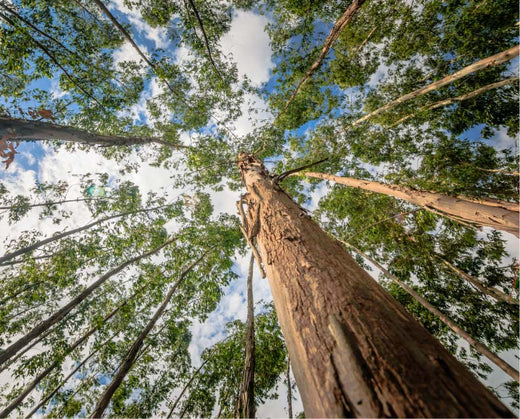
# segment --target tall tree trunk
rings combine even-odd
[[[481,203],[462,197],[455,197],[433,192],[415,190],[404,186],[386,184],[378,182],[338,176],[324,173],[307,172],[305,176],[327,180],[353,187],[398,198],[419,206],[427,210],[436,210],[458,219],[481,226],[488,226],[514,234],[518,237],[519,233],[519,204],[514,204],[515,211],[510,209],[513,204],[505,202],[502,206],[488,204],[484,199]]]
[[[179,277],[169,290],[161,304],[144,329],[140,333],[136,340],[135,340],[117,371],[111,382],[107,387],[96,405],[93,412],[90,417],[93,418],[98,418],[102,416],[113,395],[127,374],[133,366],[140,349],[144,341],[158,320],[162,315],[181,282],[190,271],[207,255],[208,251],[206,251],[198,258],[182,271]]]
[[[4,116],[0,116],[0,135],[6,135],[13,141],[28,141],[57,140],[91,145],[108,146],[120,146],[141,145],[154,143],[166,146],[175,149],[186,149],[190,147],[169,143],[159,138],[149,137],[115,136],[102,135],[94,133],[81,129],[45,122],[13,118]]]
[[[244,366],[242,380],[242,386],[239,402],[238,415],[243,418],[255,418],[254,383],[255,357],[255,340],[254,317],[253,284],[253,278],[254,256],[252,252],[250,259],[247,282],[247,312],[246,331],[245,354]]]
[[[68,303],[45,320],[40,323],[24,336],[17,341],[13,343],[2,352],[0,354],[0,366],[7,361],[25,346],[48,329],[66,316],[71,311],[94,292],[98,288],[106,281],[113,276],[117,274],[132,264],[142,259],[157,253],[166,246],[176,240],[172,238],[154,249],[128,260],[116,268],[109,271],[89,286],[82,292]]]
[[[512,77],[501,81],[487,85],[473,91],[460,96],[446,99],[436,102],[430,105],[425,106],[421,108],[415,113],[410,114],[403,117],[398,120],[390,125],[390,127],[394,127],[407,120],[415,117],[418,113],[431,110],[450,105],[454,103],[461,102],[470,99],[490,90],[499,88],[514,82],[518,82],[519,78],[517,77]]]
[[[292,388],[290,374],[290,359],[288,355],[287,357],[287,367],[286,371],[287,389],[287,397],[288,415],[288,419],[292,419],[293,418],[292,399]]]
[[[272,180],[262,163],[251,154],[240,154],[238,158],[238,165],[247,190],[248,216],[258,243],[271,288],[278,317],[286,342],[298,388],[308,417],[379,417],[383,416],[402,417],[511,417],[512,413],[354,261],[341,244],[330,237]]]
[[[73,199],[58,201],[52,201],[36,204],[30,204],[26,206],[24,205],[19,205],[15,204],[10,206],[0,206],[0,210],[12,210],[18,208],[31,208],[47,206],[52,206],[61,204],[74,202],[93,201],[106,200],[112,198],[77,198]]]
[[[465,331],[458,326],[454,321],[437,309],[410,287],[404,283],[391,273],[375,260],[347,242],[341,241],[341,242],[356,253],[360,255],[376,266],[379,270],[391,280],[407,292],[426,309],[437,317],[454,332],[469,343],[473,348],[490,360],[515,380],[519,382],[519,372],[507,363],[483,344],[474,339]]]
[[[379,114],[392,108],[409,100],[428,93],[462,78],[472,73],[504,63],[518,56],[519,54],[519,45],[474,63],[454,73],[415,91],[400,97],[375,110],[353,122],[353,125],[357,125]]]
[[[48,375],[58,366],[62,363],[62,362],[58,359],[53,362],[44,370],[33,379],[22,391],[0,414],[0,418],[7,417],[12,411],[18,407],[29,393]],[[92,327],[92,328],[80,338],[70,345],[65,356],[71,353],[97,331],[100,327],[100,325]],[[136,292],[132,297],[120,304],[106,316],[103,318],[101,325],[110,320],[123,306],[127,304],[129,300],[135,296]]]
[[[319,56],[310,67],[302,78],[301,78],[292,94],[285,104],[281,114],[285,112],[298,93],[300,89],[303,85],[321,65],[329,51],[338,38],[345,27],[352,19],[356,13],[365,1],[366,0],[354,0],[342,15],[336,22],[334,26],[325,41]]]
[[[33,244],[4,255],[5,256],[0,257],[0,265],[13,258],[32,251],[42,246],[62,239],[69,236],[86,230],[109,220],[130,215],[157,210],[169,206],[167,205],[162,205],[162,206],[121,213],[105,217],[76,229],[68,230],[37,242]]]

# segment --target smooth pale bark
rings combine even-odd
[[[280,115],[285,112],[298,93],[303,84],[307,81],[323,62],[329,51],[338,38],[345,27],[352,19],[355,14],[366,0],[354,0],[342,15],[336,22],[334,26],[325,41],[319,56],[298,83],[295,89],[286,103]]]
[[[457,97],[445,99],[424,107],[420,108],[417,113],[413,113],[405,116],[393,123],[390,127],[394,127],[407,120],[415,117],[418,113],[435,109],[446,106],[466,100],[470,99],[490,90],[502,87],[513,82],[517,82],[520,78],[516,77],[512,77],[501,81],[487,85],[475,90],[471,92]]]
[[[505,293],[493,287],[487,286],[477,279],[458,268],[443,258],[439,255],[435,255],[444,265],[464,279],[471,283],[473,285],[480,291],[485,294],[490,296],[499,301],[502,301],[511,304],[517,305],[520,303],[516,300],[512,300],[512,296]]]
[[[307,417],[491,417],[512,416],[511,412],[463,366],[367,273],[357,264],[340,243],[330,237],[272,180],[262,163],[251,154],[240,154],[238,158],[238,165],[248,193],[245,197],[248,207],[249,226],[258,224],[257,241],[270,284],[278,317],[286,342],[294,374],[302,399]]]
[[[122,264],[106,273],[88,287],[76,297],[45,320],[40,323],[24,336],[12,344],[0,353],[0,366],[7,361],[29,343],[62,319],[77,306],[88,297],[107,280],[120,272],[137,261],[155,254],[172,242],[176,239],[172,238],[156,248],[150,251],[130,259]]]
[[[26,386],[21,392],[4,410],[0,412],[0,418],[7,417],[13,410],[17,408],[32,390],[48,375],[58,366],[61,364],[61,360],[58,359],[53,362],[44,370],[39,374],[29,383]],[[82,344],[100,328],[100,326],[96,326],[92,328],[80,338],[70,345],[67,351],[67,355],[71,353]],[[128,300],[125,300],[102,320],[102,324],[110,320],[123,306],[127,304]]]
[[[252,254],[250,259],[247,282],[247,310],[246,331],[245,354],[244,366],[242,379],[241,392],[239,401],[238,416],[244,418],[255,418],[254,385],[255,355],[255,340],[254,317],[253,284],[253,277],[254,255]]]
[[[375,116],[392,108],[409,100],[428,93],[462,78],[472,73],[504,63],[518,56],[519,54],[519,46],[517,45],[507,50],[494,55],[474,63],[454,73],[415,91],[400,97],[375,110],[353,122],[352,125],[357,125]]]
[[[206,256],[208,252],[204,252],[203,254],[182,271],[179,277],[169,290],[161,304],[153,316],[134,342],[128,352],[112,380],[103,393],[95,407],[93,412],[90,417],[93,418],[98,418],[102,416],[114,393],[135,363],[139,351],[142,346],[145,339],[153,328],[158,320],[162,315],[181,282],[190,271]]]
[[[4,255],[5,256],[0,257],[0,265],[13,258],[32,251],[42,246],[62,239],[69,236],[86,230],[109,220],[130,215],[151,211],[167,207],[169,205],[164,205],[156,207],[121,213],[105,217],[81,227],[56,234],[46,239],[44,239],[33,244]]]
[[[46,140],[53,141],[57,140],[62,141],[78,143],[89,145],[108,146],[121,146],[142,145],[154,143],[169,147],[175,149],[184,149],[189,148],[182,145],[175,145],[158,138],[152,137],[111,136],[92,133],[86,130],[45,122],[13,118],[0,116],[0,136],[7,135],[11,141],[41,141]]]
[[[378,182],[338,176],[324,173],[306,172],[305,175],[309,177],[332,181],[336,183],[358,188],[372,192],[379,193],[401,199],[430,211],[437,210],[449,216],[482,226],[487,226],[514,234],[518,237],[519,233],[519,205],[504,202],[502,206],[487,204],[485,200],[479,202],[461,197],[454,197],[432,192],[415,190],[407,187],[382,183]],[[514,205],[515,210],[509,209]]]
[[[433,306],[415,291],[392,274],[375,260],[347,242],[341,241],[346,246],[372,263],[391,280],[398,285],[408,293],[426,309],[437,317],[454,332],[469,343],[473,348],[486,357],[494,363],[516,381],[519,381],[519,372],[502,359],[483,344],[471,337],[467,332],[462,329],[453,321],[447,316]]]
[[[291,358],[287,357],[287,367],[286,371],[287,387],[287,395],[288,415],[288,419],[292,419],[293,417],[292,402],[292,388],[290,376],[290,359]]]

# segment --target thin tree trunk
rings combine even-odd
[[[492,169],[482,168],[474,165],[468,162],[462,162],[461,164],[466,166],[470,166],[478,170],[487,172],[492,173],[497,173],[507,175],[516,176],[520,176],[520,172],[515,171],[511,171],[500,169]]]
[[[144,329],[140,333],[136,340],[135,340],[117,371],[111,382],[107,387],[97,403],[90,418],[98,418],[102,416],[113,395],[127,374],[133,366],[139,351],[144,341],[158,320],[162,315],[181,282],[190,271],[207,255],[208,251],[206,251],[190,265],[184,269],[177,280],[170,289],[167,294],[162,303],[157,310]]]
[[[142,145],[154,143],[169,147],[177,150],[182,149],[188,149],[188,146],[178,145],[171,144],[159,138],[151,137],[115,136],[97,134],[82,129],[55,124],[47,122],[36,121],[0,116],[0,134],[8,135],[10,140],[17,141],[41,141],[48,140],[52,141],[57,140],[77,143],[89,145],[108,146],[121,146]]]
[[[251,154],[240,154],[237,161],[247,192],[249,225],[258,225],[257,240],[269,280],[278,317],[286,342],[294,374],[302,399],[307,417],[472,417],[512,416],[512,413],[354,261],[341,244],[330,237],[272,180],[262,163]]]
[[[505,80],[484,86],[471,92],[457,97],[445,99],[432,104],[421,108],[415,113],[410,114],[403,117],[398,120],[389,126],[394,127],[407,120],[415,117],[418,113],[435,109],[446,106],[476,97],[480,94],[493,89],[499,88],[511,83],[516,82],[520,79],[519,77],[512,77]]]
[[[404,95],[399,98],[394,100],[362,117],[353,122],[352,125],[357,125],[373,117],[409,100],[428,93],[462,78],[472,73],[504,63],[518,56],[519,54],[519,46],[517,45],[507,50],[494,55],[474,63],[454,73],[415,91],[408,94]]]
[[[27,205],[27,209],[28,208],[32,208],[46,206],[50,206],[73,202],[94,201],[103,200],[107,200],[107,198],[75,198],[77,199],[73,199],[58,201],[51,201],[37,204],[33,204]],[[18,205],[14,204],[16,205],[6,206],[0,206],[0,210],[11,210],[17,208],[25,208],[26,206],[22,205]]]
[[[113,276],[117,274],[132,264],[142,259],[155,254],[169,244],[175,241],[174,237],[152,250],[130,259],[117,267],[111,270],[97,280],[63,307],[45,320],[40,323],[24,336],[12,344],[0,353],[0,366],[7,361],[25,346],[48,329],[66,316],[71,311],[90,295],[106,281]]]
[[[295,89],[286,103],[281,113],[280,114],[284,113],[296,96],[303,85],[321,65],[329,51],[338,38],[345,27],[352,19],[355,14],[366,0],[354,0],[337,21],[325,41],[319,56],[298,83]]]
[[[33,244],[12,252],[0,257],[0,265],[13,258],[32,251],[42,246],[62,239],[100,224],[109,220],[130,215],[151,211],[167,207],[169,205],[162,205],[162,206],[121,213],[105,217],[81,227],[56,234],[46,239],[37,242]]]
[[[254,320],[253,281],[254,254],[252,253],[250,259],[247,282],[247,312],[246,331],[245,354],[244,366],[242,379],[241,392],[239,401],[238,416],[244,418],[255,418],[254,383],[255,357],[255,337]]]
[[[60,360],[55,360],[44,370],[33,379],[21,392],[0,414],[0,418],[7,417],[12,411],[18,407],[29,393],[48,375],[58,366],[61,364]],[[77,340],[69,347],[65,356],[71,353],[97,331],[100,327],[99,325],[92,328],[79,339]],[[102,320],[102,324],[110,320],[122,307],[128,303],[129,299],[126,300],[118,306]]]
[[[435,255],[441,262],[451,270],[461,277],[469,282],[473,285],[480,291],[485,294],[490,296],[499,301],[502,301],[511,304],[517,305],[520,303],[517,301],[513,301],[512,296],[505,293],[493,287],[489,287],[487,286],[477,279],[458,268],[443,258],[439,255]]]
[[[453,217],[458,218],[470,223],[474,223],[481,226],[488,226],[514,234],[518,237],[519,233],[519,208],[517,203],[514,210],[508,209],[513,204],[505,202],[503,206],[490,205],[459,197],[454,197],[432,192],[415,190],[407,187],[395,185],[391,185],[378,182],[338,176],[324,173],[306,172],[306,176],[313,178],[323,179],[377,193],[381,193],[390,196],[401,199],[431,211],[436,210]]]
[[[292,402],[292,388],[290,374],[290,359],[288,355],[287,357],[287,367],[286,371],[287,387],[287,397],[288,415],[288,419],[292,419],[293,417]]]
[[[507,363],[483,344],[472,338],[467,332],[462,329],[453,321],[447,316],[437,309],[410,287],[404,283],[391,273],[375,260],[347,242],[339,241],[366,259],[373,264],[391,280],[398,285],[408,293],[425,308],[431,313],[438,317],[440,320],[459,336],[465,340],[476,350],[494,363],[515,380],[519,382],[519,372]]]

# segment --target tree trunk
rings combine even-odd
[[[391,273],[375,260],[347,242],[340,241],[345,245],[366,259],[373,264],[391,280],[398,285],[408,293],[425,308],[431,313],[438,317],[440,320],[459,336],[465,340],[476,350],[494,363],[515,380],[519,382],[519,372],[507,363],[483,344],[472,338],[467,332],[462,329],[453,321],[447,316],[437,309],[410,287],[404,283]]]
[[[293,417],[292,402],[292,388],[290,376],[290,359],[288,355],[287,357],[287,367],[286,371],[287,387],[287,397],[288,415],[288,419],[292,419]]]
[[[250,259],[247,282],[247,312],[246,331],[245,354],[241,394],[239,402],[238,416],[244,418],[255,418],[254,384],[255,356],[255,343],[254,312],[253,289],[252,283],[253,277],[254,255],[252,254]]]
[[[366,0],[354,0],[347,9],[337,21],[325,41],[319,56],[298,83],[295,89],[286,103],[281,113],[280,114],[284,113],[296,96],[299,90],[318,68],[321,65],[329,51],[338,38],[345,27],[352,19],[355,14]]]
[[[182,145],[175,145],[158,138],[149,137],[116,136],[102,135],[89,132],[85,130],[46,122],[21,119],[0,116],[0,135],[7,135],[9,140],[16,141],[39,141],[48,140],[53,141],[57,140],[91,145],[108,146],[122,146],[141,145],[154,143],[169,147],[177,150],[190,148]]]
[[[511,210],[512,203],[504,203],[503,206],[492,205],[461,197],[453,197],[433,192],[415,190],[407,187],[382,183],[374,181],[362,180],[346,177],[342,177],[324,173],[306,172],[306,176],[313,178],[323,179],[377,193],[381,193],[401,199],[431,211],[436,210],[458,219],[481,226],[488,226],[514,234],[518,237],[519,233],[519,205],[515,204],[515,210]]]
[[[354,126],[359,124],[377,115],[409,100],[428,93],[453,82],[475,72],[504,63],[518,56],[519,54],[519,45],[474,63],[454,73],[415,91],[400,97],[375,110],[353,122]]]
[[[270,178],[263,164],[251,154],[240,154],[238,163],[247,191],[249,225],[256,226],[252,231],[255,235],[269,280],[279,321],[285,337],[290,358],[307,417],[473,417],[511,417],[512,413],[411,316],[353,260],[340,243],[330,237],[286,194]]]
[[[43,371],[34,378],[22,391],[0,414],[0,418],[7,417],[14,409],[18,407],[29,393],[51,372],[60,364],[60,360],[55,360]],[[98,330],[100,326],[96,326],[92,328],[79,339],[75,341],[72,345],[70,345],[65,356],[71,353],[79,346],[83,343],[93,334]],[[135,294],[127,300],[120,304],[110,313],[103,319],[101,324],[103,324],[112,318],[129,300],[135,296]]]
[[[36,204],[31,204],[27,205],[27,208],[31,208],[47,206],[52,206],[66,203],[77,202],[89,201],[106,200],[111,198],[77,198],[73,199],[58,201],[52,201]],[[0,210],[12,210],[16,208],[25,208],[25,205],[17,205],[16,204],[9,206],[0,206]]]
[[[101,418],[113,395],[134,364],[139,351],[144,341],[158,320],[162,315],[181,282],[190,271],[209,253],[206,251],[196,260],[183,270],[176,282],[172,286],[165,297],[162,303],[146,326],[140,333],[136,340],[135,340],[117,371],[111,382],[105,390],[95,407],[93,412],[90,417],[93,418]]]
[[[151,211],[167,207],[169,205],[164,205],[148,209],[144,209],[122,213],[117,214],[105,217],[81,227],[56,234],[46,239],[37,242],[33,244],[12,252],[0,257],[0,265],[13,258],[32,251],[42,246],[62,239],[69,236],[88,229],[107,221],[117,218],[139,213]]]
[[[150,251],[130,259],[117,267],[108,272],[97,280],[76,297],[60,309],[45,320],[40,323],[24,336],[12,344],[0,353],[0,366],[7,361],[21,349],[62,319],[79,304],[88,297],[107,280],[111,277],[117,274],[130,265],[142,259],[150,256],[156,253],[169,244],[175,241],[174,237],[156,248]]]
[[[470,99],[490,90],[502,87],[506,85],[514,82],[518,82],[519,78],[517,77],[512,77],[501,81],[487,85],[473,91],[469,93],[456,97],[445,99],[432,104],[421,108],[415,113],[410,114],[403,117],[398,120],[390,125],[390,127],[394,127],[407,120],[415,117],[420,112],[432,110],[437,108],[447,106],[459,102]]]

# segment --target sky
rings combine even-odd
[[[144,196],[149,191],[166,191],[171,197],[187,191],[173,188],[170,170],[141,164],[136,172],[121,174],[117,163],[100,156],[95,150],[69,151],[62,148],[55,150],[48,146],[39,144],[23,143],[19,146],[17,158],[7,171],[0,171],[0,179],[13,194],[30,195],[36,181],[52,183],[65,180],[70,185],[67,198],[75,198],[83,195],[79,183],[80,176],[86,173],[107,172],[112,182],[131,181],[139,186]],[[272,81],[272,70],[274,63],[268,37],[264,29],[268,21],[267,17],[247,11],[237,11],[233,17],[230,31],[223,36],[220,42],[222,50],[236,62],[240,77],[248,78],[253,86],[259,87]],[[226,322],[238,319],[246,321],[246,279],[249,256],[237,257],[233,270],[240,276],[228,286],[218,307],[203,323],[195,322],[191,328],[193,339],[189,348],[194,364],[199,365],[201,351],[222,339]],[[133,28],[133,37],[145,52],[159,47],[174,55],[180,63],[189,53],[185,48],[176,48],[171,42],[163,29],[151,27],[143,21],[138,13],[126,7],[122,0],[115,0],[110,3],[112,11],[120,21],[130,23]],[[74,204],[72,216],[59,225],[54,225],[50,219],[40,219],[35,209],[25,218],[23,223],[8,225],[5,219],[0,220],[0,254],[5,253],[5,244],[12,238],[16,238],[25,230],[38,230],[45,237],[67,228],[80,226],[92,220],[86,205]],[[232,125],[236,135],[246,135],[253,127],[255,120],[273,119],[261,97],[250,94],[242,105],[243,115]],[[146,100],[162,92],[162,87],[156,78],[151,79],[137,104],[127,111],[137,123],[154,123],[146,107]],[[258,408],[258,417],[286,417],[286,391],[282,383],[278,388],[279,399],[267,402]],[[235,203],[240,193],[227,190],[212,193],[212,200],[216,213],[236,213]],[[273,301],[267,280],[262,278],[255,266],[254,287],[254,297],[257,307],[262,302]],[[138,61],[142,60],[130,44],[126,43],[114,53],[116,65],[125,61]],[[306,205],[312,211],[321,197],[326,193],[328,186],[324,184],[312,192],[310,201]],[[513,236],[505,234],[510,255],[518,255],[518,241]],[[510,145],[515,141],[500,130],[495,139],[497,146]],[[493,385],[505,381],[503,374],[495,368],[488,381]],[[55,97],[65,97],[67,93],[60,90],[55,79],[49,85]],[[298,393],[293,408],[296,414],[303,410]],[[372,84],[387,72],[388,68],[382,67],[373,77]],[[257,114],[248,115],[247,109],[250,104],[261,111]],[[510,362],[515,362],[512,353],[504,354]],[[135,151],[129,161],[140,161]],[[370,273],[376,278],[380,275],[375,269]],[[5,382],[8,377],[0,374],[0,380]],[[378,168],[367,167],[374,174]],[[187,133],[182,140],[188,141]],[[163,117],[168,118],[167,110]]]

